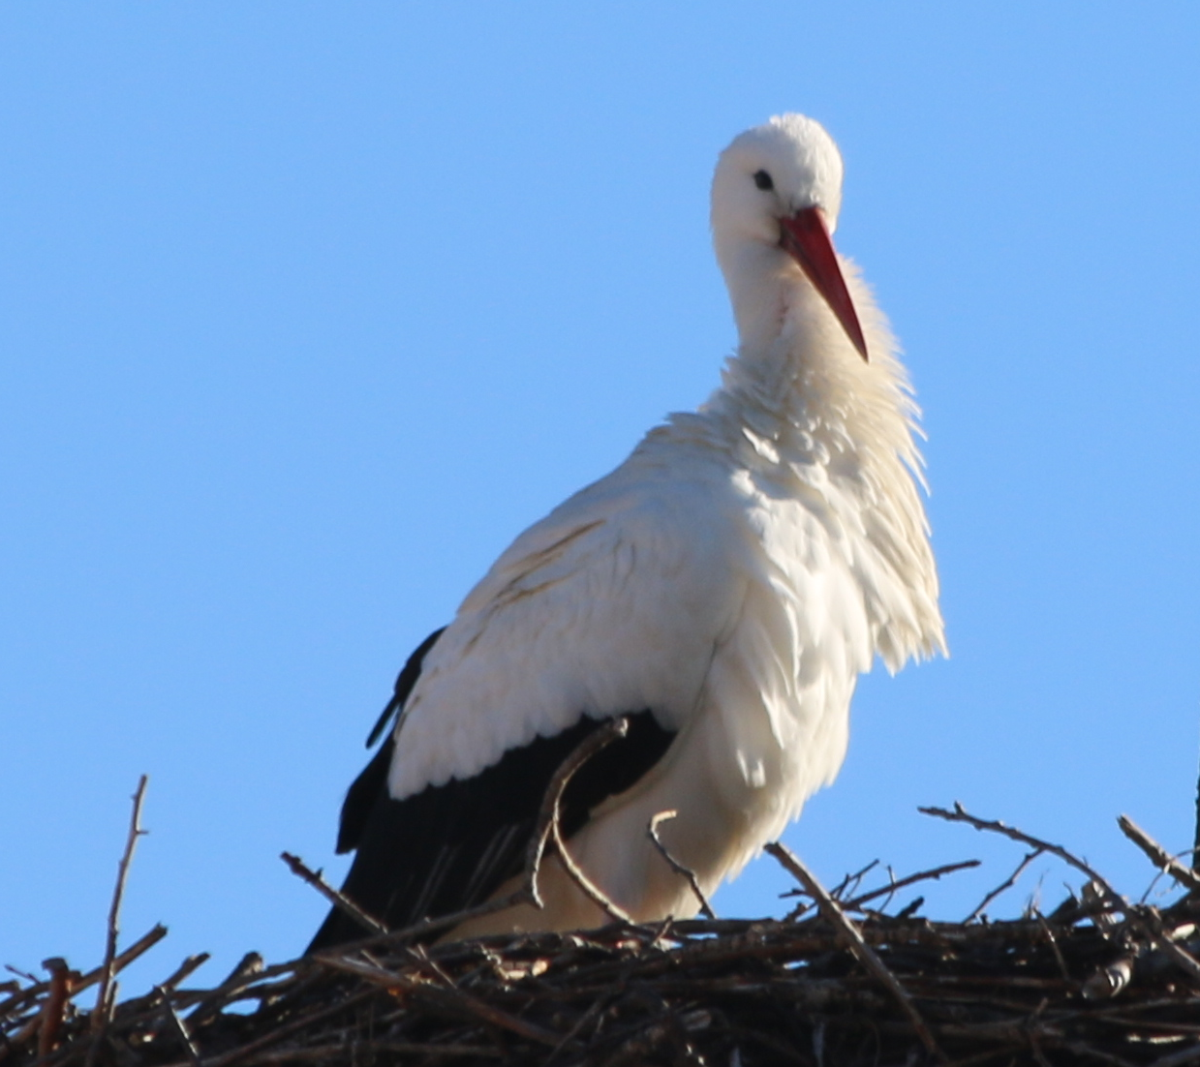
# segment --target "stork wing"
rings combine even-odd
[[[519,537],[472,592],[429,653],[397,727],[398,744],[388,777],[392,796],[398,800],[454,778],[466,779],[497,763],[506,752],[563,732],[584,717],[602,718],[650,708],[664,728],[678,730],[695,707],[717,643],[736,617],[744,590],[739,561],[728,558],[745,535],[744,526],[723,523],[718,489],[699,478],[631,476],[623,468],[581,492]]]

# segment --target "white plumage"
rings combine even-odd
[[[697,412],[675,415],[650,432],[617,470],[573,496],[517,538],[470,594],[425,658],[399,718],[387,781],[392,806],[455,781],[466,782],[539,737],[551,738],[588,716],[598,719],[646,709],[674,738],[665,754],[631,787],[602,801],[569,840],[572,856],[608,896],[639,920],[695,914],[698,902],[645,837],[646,824],[657,811],[674,808],[680,815],[660,828],[665,844],[710,893],[798,815],[805,799],[836,776],[846,750],[849,706],[857,678],[879,656],[893,672],[910,659],[944,651],[937,578],[918,483],[917,414],[891,332],[855,268],[834,258],[829,240],[840,209],[842,162],[836,147],[819,123],[788,114],[740,135],[720,157],[713,184],[711,230],[738,324],[739,344],[719,387]],[[540,885],[548,908],[513,910],[463,928],[463,934],[515,928],[571,928],[605,921],[556,863],[549,863]]]

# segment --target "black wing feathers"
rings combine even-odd
[[[339,855],[357,848],[377,797],[386,791],[386,781],[394,747],[394,740],[391,735],[348,789],[341,812],[336,850]],[[384,709],[368,737],[367,748],[371,747],[392,718],[399,712],[419,677],[425,656],[443,632],[444,627],[430,634],[409,657],[397,678],[393,695]]]
[[[394,692],[371,731],[366,741],[366,747],[371,749],[391,719],[398,714],[420,675],[425,657],[446,628],[442,627],[430,634],[411,654],[397,677],[394,687]]]
[[[358,851],[342,890],[362,908],[394,929],[483,903],[504,881],[522,871],[526,846],[551,777],[564,760],[601,722],[585,717],[565,731],[507,752],[498,763],[465,780],[453,780],[397,802],[387,792],[387,775],[394,743],[390,738],[352,786],[344,807],[339,847],[344,843]],[[583,827],[591,810],[608,797],[628,789],[658,762],[676,735],[658,725],[650,711],[631,714],[628,734],[605,748],[575,774],[564,793],[561,816],[562,833],[568,837]],[[365,936],[363,929],[334,908],[308,948],[313,951]],[[411,657],[404,671],[413,670],[403,697],[397,682],[398,707],[416,680],[422,656],[436,638],[436,634]]]

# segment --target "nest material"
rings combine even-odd
[[[897,889],[974,863],[923,872],[857,896],[864,871],[829,893],[780,845],[769,849],[796,877],[809,903],[785,920],[696,920],[639,926],[620,922],[588,933],[524,935],[422,946],[410,931],[376,937],[268,969],[252,954],[215,990],[180,988],[205,957],[192,958],[146,996],[112,1004],[112,976],[166,934],[160,926],[118,956],[113,932],[106,964],[84,977],[49,959],[50,981],[0,984],[0,1067],[252,1067],[265,1064],[360,1065],[705,1064],[724,1067],[795,1063],[824,1067],[902,1064],[1200,1065],[1200,878],[1170,858],[1130,822],[1121,828],[1189,892],[1164,910],[1122,900],[1094,871],[1061,848],[957,809],[930,813],[1020,840],[1034,849],[966,923],[935,922],[912,915],[920,900],[890,916],[882,911]],[[1081,900],[1070,899],[1049,915],[993,923],[979,916],[987,902],[1012,883],[1035,855],[1053,853],[1091,876]],[[101,988],[101,1008],[78,1010],[72,1000],[93,984]],[[139,833],[136,803],[130,843]]]
[[[1145,915],[1132,911],[1120,920],[1109,912],[1070,902],[1051,916],[1005,922],[958,924],[870,913],[854,925],[903,990],[933,1039],[924,1043],[903,1003],[848,950],[842,930],[820,913],[796,921],[687,921],[654,928],[613,925],[587,934],[524,936],[441,945],[428,949],[381,940],[264,970],[251,960],[216,990],[179,990],[170,979],[149,995],[120,1003],[107,1026],[96,1028],[96,1014],[55,1005],[55,980],[20,990],[0,1004],[4,1067],[85,1065],[225,1067],[265,1064],[742,1064],[868,1065],[937,1062],[1175,1064],[1200,1063],[1200,981],[1159,945],[1161,936],[1189,955],[1200,946],[1195,936],[1200,902],[1186,898],[1157,915],[1162,935],[1146,935]],[[59,1021],[51,1040],[43,1040],[57,1013]]]

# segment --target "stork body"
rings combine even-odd
[[[695,914],[699,902],[646,837],[650,818],[670,808],[679,815],[659,828],[664,844],[709,893],[784,829],[814,791],[834,779],[847,749],[849,706],[857,678],[879,656],[892,672],[911,659],[944,650],[937,580],[920,493],[915,407],[886,322],[853,266],[836,258],[829,239],[840,207],[841,159],[833,142],[815,121],[789,114],[742,134],[722,155],[714,180],[712,227],[740,331],[720,386],[697,412],[675,415],[649,433],[620,468],[573,496],[517,539],[464,601],[453,621],[415,654],[396,685],[396,729],[348,795],[338,847],[359,849],[345,891],[393,927],[477,903],[512,888],[545,786],[561,760],[600,720],[632,714],[635,728],[572,781],[563,816],[571,856],[608,897],[640,921]],[[459,928],[457,936],[516,929],[567,929],[599,924],[606,918],[552,858],[538,883],[547,908],[515,907]],[[335,912],[313,941],[314,949],[362,934]]]

